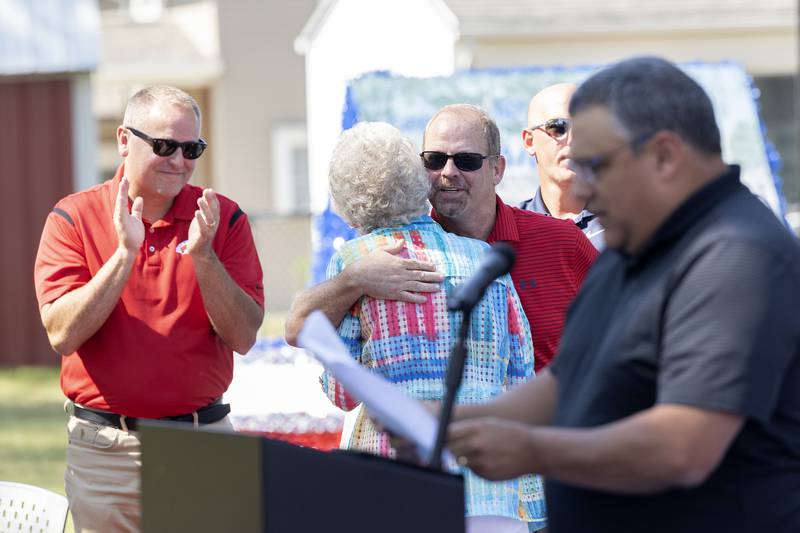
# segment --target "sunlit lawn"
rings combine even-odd
[[[66,416],[63,410],[64,399],[59,386],[59,367],[17,367],[13,368],[0,368],[0,480],[26,483],[46,488],[64,495],[63,478],[66,442]],[[69,521],[66,531],[74,531]]]

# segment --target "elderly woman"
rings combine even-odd
[[[447,233],[428,215],[430,183],[412,142],[387,123],[360,123],[343,133],[334,151],[329,172],[330,189],[336,210],[363,235],[344,244],[332,258],[328,270],[329,278],[374,249],[404,240],[404,257],[432,262],[445,279],[439,291],[429,294],[425,305],[363,297],[353,306],[337,330],[355,359],[419,400],[443,400],[444,380],[449,354],[461,322],[461,314],[448,311],[446,304],[447,293],[475,272],[489,246],[484,242]],[[456,401],[463,403],[483,403],[533,376],[533,350],[529,325],[508,275],[492,283],[472,316],[463,381]],[[466,483],[466,511],[471,523],[492,523],[485,531],[529,531],[526,523],[543,521],[544,513],[541,487],[538,478],[530,477],[499,483],[488,482],[464,468]],[[387,456],[393,455],[387,436],[377,431],[363,411],[357,420],[348,447]],[[327,372],[322,378],[323,390],[338,407],[349,411],[358,405]]]

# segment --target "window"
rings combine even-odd
[[[307,140],[305,122],[289,122],[287,123],[278,123],[273,127],[272,136],[272,172],[273,208],[275,212],[282,215],[303,214],[308,214],[310,205]]]

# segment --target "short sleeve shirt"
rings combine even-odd
[[[633,258],[608,249],[597,260],[569,314],[559,357],[551,368],[558,381],[558,402],[553,424],[562,427],[593,427],[617,421],[658,404],[679,404],[740,415],[746,422],[715,472],[699,487],[640,497],[583,489],[549,479],[546,487],[552,532],[595,530],[598,524],[615,531],[644,532],[800,532],[800,319],[800,245],[775,216],[739,182],[737,166],[696,193],[665,222],[641,253]]]
[[[510,274],[531,327],[535,354],[535,367],[536,373],[550,363],[557,351],[568,306],[577,293],[589,269],[598,253],[581,231],[571,222],[523,210],[506,204],[497,195],[495,224],[487,240],[490,244],[499,241],[507,241],[516,252],[516,260]],[[438,216],[434,211],[433,218],[438,220]]]
[[[202,189],[187,184],[178,195],[169,211],[161,220],[145,223],[145,239],[119,301],[101,328],[74,353],[62,357],[61,385],[66,396],[81,405],[131,416],[155,418],[186,413],[208,404],[223,394],[232,379],[232,351],[215,332],[208,318],[190,255],[185,253],[188,232]],[[88,283],[113,254],[118,242],[112,218],[119,181],[124,170],[121,166],[112,180],[60,200],[46,220],[35,265],[35,284],[40,307]],[[234,202],[219,194],[221,221],[212,245],[218,257],[233,280],[263,308],[264,300],[261,269],[247,218]]]

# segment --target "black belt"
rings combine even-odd
[[[148,420],[141,418],[135,418],[108,412],[91,409],[74,405],[73,415],[77,418],[101,425],[113,427],[129,431],[136,431],[140,420]],[[230,413],[230,404],[223,404],[219,398],[214,402],[192,413],[160,418],[160,420],[194,423],[196,418],[198,425],[210,424],[221,420]]]

